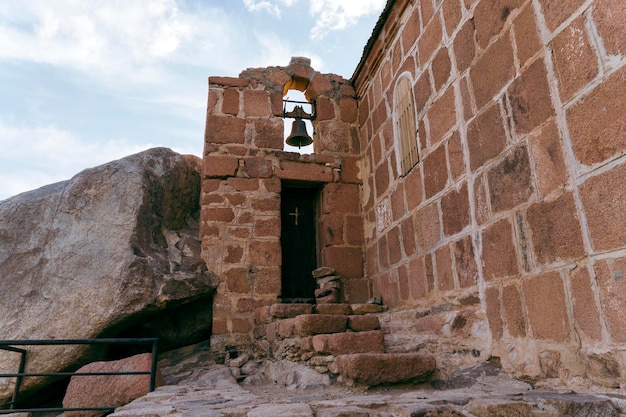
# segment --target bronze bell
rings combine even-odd
[[[292,125],[292,130],[290,134],[286,139],[286,142],[288,145],[300,148],[311,144],[313,140],[308,134],[304,120],[296,119]]]

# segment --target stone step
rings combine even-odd
[[[345,379],[370,386],[408,382],[416,382],[425,381],[436,370],[436,361],[433,356],[420,353],[358,353],[354,354],[343,354],[336,357],[336,362],[339,372]]]
[[[384,342],[384,335],[379,329],[374,331],[356,332],[349,332],[330,334],[319,334],[311,337],[311,341],[312,347],[315,352],[319,354],[327,354],[338,355],[356,353],[372,352],[381,353],[385,351]]]

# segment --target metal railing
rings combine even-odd
[[[0,350],[20,353],[20,363],[17,373],[0,373],[0,378],[16,378],[13,395],[11,401],[0,404],[0,414],[48,412],[85,411],[112,411],[118,406],[72,408],[37,408],[21,409],[15,408],[18,401],[19,391],[24,378],[31,377],[61,377],[104,376],[137,375],[150,375],[149,389],[150,393],[155,390],[158,338],[109,338],[107,339],[82,339],[60,340],[0,340]],[[128,344],[148,344],[152,345],[151,367],[150,371],[122,372],[24,372],[28,351],[13,346],[39,346],[62,345],[95,345],[98,344],[107,344],[111,345]],[[2,409],[8,405],[9,409]]]

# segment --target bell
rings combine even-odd
[[[305,122],[299,119],[295,119],[292,125],[292,130],[290,134],[286,139],[286,142],[288,145],[300,148],[311,144],[313,140],[308,134],[306,128]]]

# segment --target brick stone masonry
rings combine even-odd
[[[335,269],[342,278],[342,302],[357,303],[379,296],[390,311],[382,325],[386,342],[399,351],[418,346],[435,355],[440,373],[497,356],[508,373],[566,385],[582,378],[604,387],[620,387],[626,383],[625,343],[626,193],[626,10],[621,0],[390,0],[351,81],[314,71],[307,59],[295,58],[288,66],[246,70],[237,78],[210,77],[205,141],[202,206],[203,257],[222,280],[214,306],[213,332],[217,347],[251,338],[255,308],[275,303],[280,293],[280,191],[284,183],[315,184],[319,189],[318,265]],[[282,152],[283,127],[281,99],[287,88],[296,86],[318,105],[314,156]],[[408,77],[413,86],[419,161],[404,177],[400,173],[394,109],[395,86],[400,77]]]

